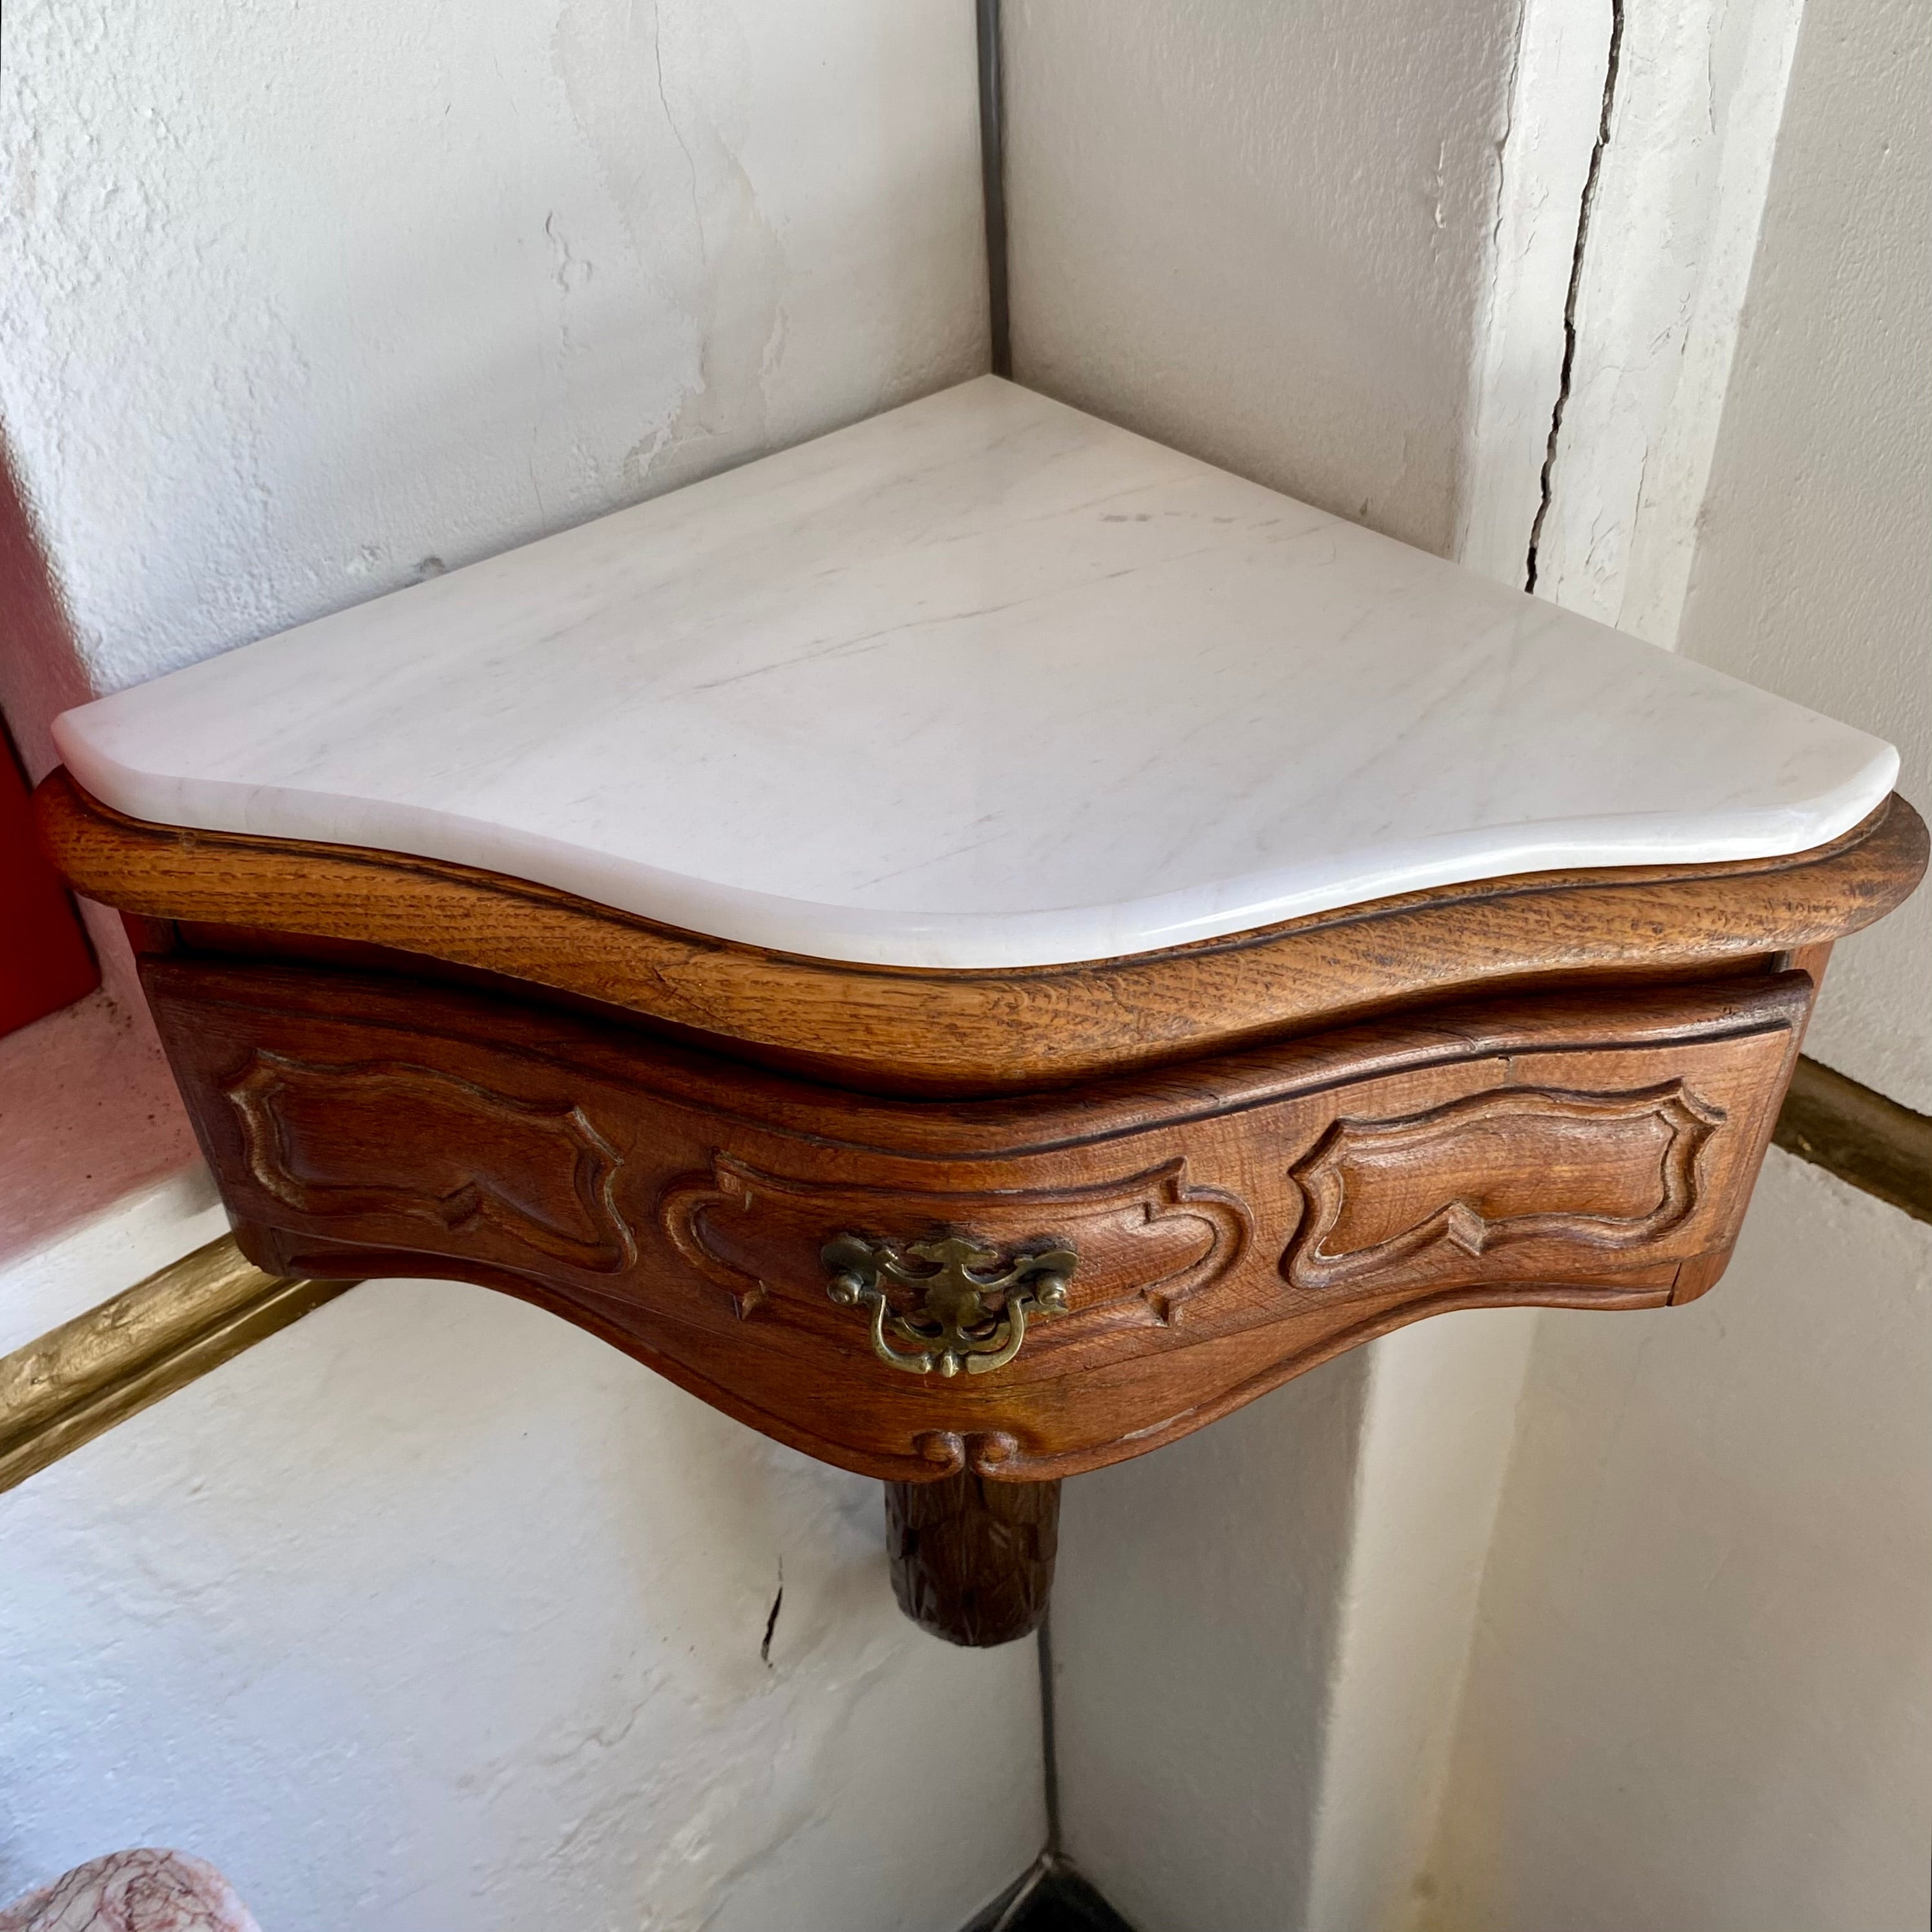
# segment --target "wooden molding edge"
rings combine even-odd
[[[4,1491],[356,1285],[353,1282],[293,1278],[268,1274],[246,1260],[231,1236],[225,1236],[170,1264],[114,1297],[0,1358],[0,1492]]]
[[[1810,1058],[1801,1056],[1773,1135],[1774,1144],[1923,1222],[1932,1222],[1932,1119]]]
[[[38,788],[35,809],[46,850],[76,891],[140,919],[178,926],[191,951],[358,963],[416,976],[482,974],[487,985],[538,987],[638,1017],[691,1042],[857,1090],[950,1098],[1039,1089],[1226,1051],[1388,1009],[1500,990],[1556,974],[1699,973],[1826,944],[1874,922],[1910,893],[1927,868],[1928,828],[1896,794],[1840,838],[1804,852],[1757,860],[1526,874],[1426,889],[1157,952],[1051,966],[953,970],[866,965],[784,954],[670,928],[526,880],[370,848],[200,831],[130,819],[91,798],[59,769]]]

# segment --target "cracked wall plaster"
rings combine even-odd
[[[1477,394],[1456,553],[1459,560],[1518,588],[1525,584],[1526,550],[1542,506],[1552,420],[1562,397],[1565,330],[1582,208],[1605,90],[1611,16],[1607,0],[1525,0],[1513,56],[1506,118],[1494,143],[1495,219],[1489,247],[1476,359]]]
[[[226,1871],[265,1926],[301,1932],[525,1932],[544,1925],[638,1932],[940,1932],[964,1922],[1030,1860],[1044,1836],[1036,1661],[1030,1644],[967,1652],[931,1640],[898,1612],[886,1577],[879,1487],[769,1444],[579,1331],[509,1298],[452,1283],[367,1283],[0,1498],[8,1579],[0,1597],[0,1674],[11,1688],[0,1738],[0,1898],[112,1847],[157,1843],[190,1847]],[[762,1646],[779,1564],[786,1592],[766,1659]]]
[[[1724,403],[1739,316],[1761,224],[1803,0],[1622,0],[1622,50],[1610,129],[1592,200],[1589,236],[1576,289],[1576,348],[1549,474],[1550,508],[1538,536],[1538,591],[1556,602],[1669,648],[1674,646]],[[1594,18],[1600,37],[1610,12],[1607,0],[1529,0],[1532,8]]]

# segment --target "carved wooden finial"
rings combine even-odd
[[[886,1484],[888,1551],[895,1595],[904,1612],[928,1632],[950,1642],[968,1647],[993,1647],[1025,1636],[1037,1628],[1048,1607],[1057,1552],[1060,1483],[994,1483],[968,1470],[933,1482]]]

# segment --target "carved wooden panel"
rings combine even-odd
[[[399,1060],[319,1063],[259,1048],[241,1073],[220,1084],[241,1124],[249,1174],[268,1192],[306,1218],[352,1223],[392,1214],[418,1218],[452,1234],[481,1227],[548,1258],[599,1272],[624,1269],[636,1260],[636,1243],[613,1200],[619,1156],[578,1105],[536,1105],[430,1066]]]
[[[1031,1480],[1079,1472],[1181,1436],[1325,1358],[1405,1322],[1453,1308],[1525,1302],[1595,1308],[1655,1307],[1711,1285],[1736,1234],[1814,988],[1806,974],[1757,971],[1699,986],[1536,992],[1382,1018],[1090,1087],[952,1102],[872,1097],[722,1059],[607,1018],[321,964],[242,964],[171,956],[143,962],[161,1034],[247,1251],[264,1267],[307,1276],[444,1274],[512,1292],[555,1310],[774,1438],[863,1473],[914,1481],[959,1471]],[[876,1352],[865,1312],[839,1299],[825,1251],[839,1237],[906,1248],[958,1236],[999,1257],[1077,1250],[1062,1304],[1040,1308],[1018,1350],[955,1375],[904,1370]]]
[[[1466,1096],[1414,1115],[1390,1120],[1340,1119],[1293,1172],[1309,1209],[1281,1264],[1289,1282],[1305,1290],[1355,1292],[1448,1278],[1520,1278],[1562,1269],[1570,1250],[1587,1262],[1653,1244],[1683,1222],[1697,1205],[1699,1154],[1724,1120],[1723,1112],[1676,1082],[1633,1093],[1606,1093],[1510,1087]]]

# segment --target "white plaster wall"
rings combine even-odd
[[[10,722],[38,770],[50,693],[118,686],[605,510],[976,373],[986,362],[971,11],[950,0],[400,0],[208,4],[11,0],[0,68],[0,422],[68,610],[76,664],[5,680]],[[1045,1832],[1033,1652],[954,1653],[900,1619],[886,1584],[878,1490],[776,1450],[562,1324],[474,1289],[388,1283],[361,1289],[2,1498],[0,1897],[91,1854],[139,1840],[174,1840],[223,1863],[272,1928],[523,1932],[536,1925],[948,1932],[1033,1857]],[[110,1294],[211,1232],[199,1181],[186,1175],[14,1262],[0,1277],[0,1328],[15,1341]],[[783,1560],[787,1590],[768,1670],[758,1649]]]
[[[1368,1352],[1368,1401],[1354,1471],[1354,1513],[1336,1626],[1340,1640],[1329,1683],[1328,1731],[1305,1924],[1310,1932],[1394,1932],[1420,1908],[1426,1861],[1443,1795],[1478,1600],[1514,1438],[1518,1402],[1538,1318],[1533,1310],[1507,1309],[1443,1316],[1384,1339]]]
[[[1729,1276],[1711,1294],[1683,1310],[1611,1318],[1557,1312],[1540,1318],[1522,1425],[1491,1558],[1436,1864],[1429,1932],[1921,1932],[1929,1912],[1926,1822],[1932,1814],[1932,1478],[1924,1424],[1932,1370],[1932,1229],[1774,1149]]]
[[[1070,1481],[1064,1489],[1051,1635],[1058,1796],[1066,1850],[1139,1932],[1294,1932],[1306,1924],[1340,1600],[1354,1519],[1353,1466],[1368,1402],[1369,1355],[1360,1351],[1328,1364],[1204,1430],[1136,1461]]]
[[[1386,1932],[1410,1922],[1437,1814],[1485,1555],[1503,1481],[1533,1316],[1514,1310],[1440,1318],[1328,1364],[1210,1429],[1138,1462],[1077,1480],[1065,1491],[1052,1646],[1060,1804],[1067,1852],[1142,1932]]]
[[[1265,0],[1009,0],[1004,7],[1014,371],[1024,382],[1354,520],[1444,554],[1456,539],[1496,204],[1498,148],[1507,125],[1518,0],[1480,0],[1448,8],[1423,0],[1332,0],[1288,8]]]
[[[1688,654],[1876,733],[1901,748],[1900,791],[1932,815],[1932,47],[1922,9],[1904,0],[1809,0],[1757,258],[1740,334],[1678,645]],[[1808,1050],[1921,1112],[1932,1112],[1932,890],[1922,889],[1899,913],[1838,947]]]
[[[976,373],[986,358],[971,16],[952,0],[340,0],[340,4],[12,0],[0,93],[6,172],[0,202],[0,412],[98,688],[117,686],[590,516]]]
[[[220,1864],[272,1932],[526,1932],[539,1927],[674,1932],[952,1932],[1030,1859],[1045,1834],[1034,1647],[963,1652],[926,1636],[899,1615],[886,1580],[879,1488],[768,1444],[574,1329],[508,1298],[451,1283],[367,1283],[1,1498],[0,1899],[107,1849],[148,1842],[187,1846]],[[782,1570],[784,1593],[766,1661],[760,1649]]]

